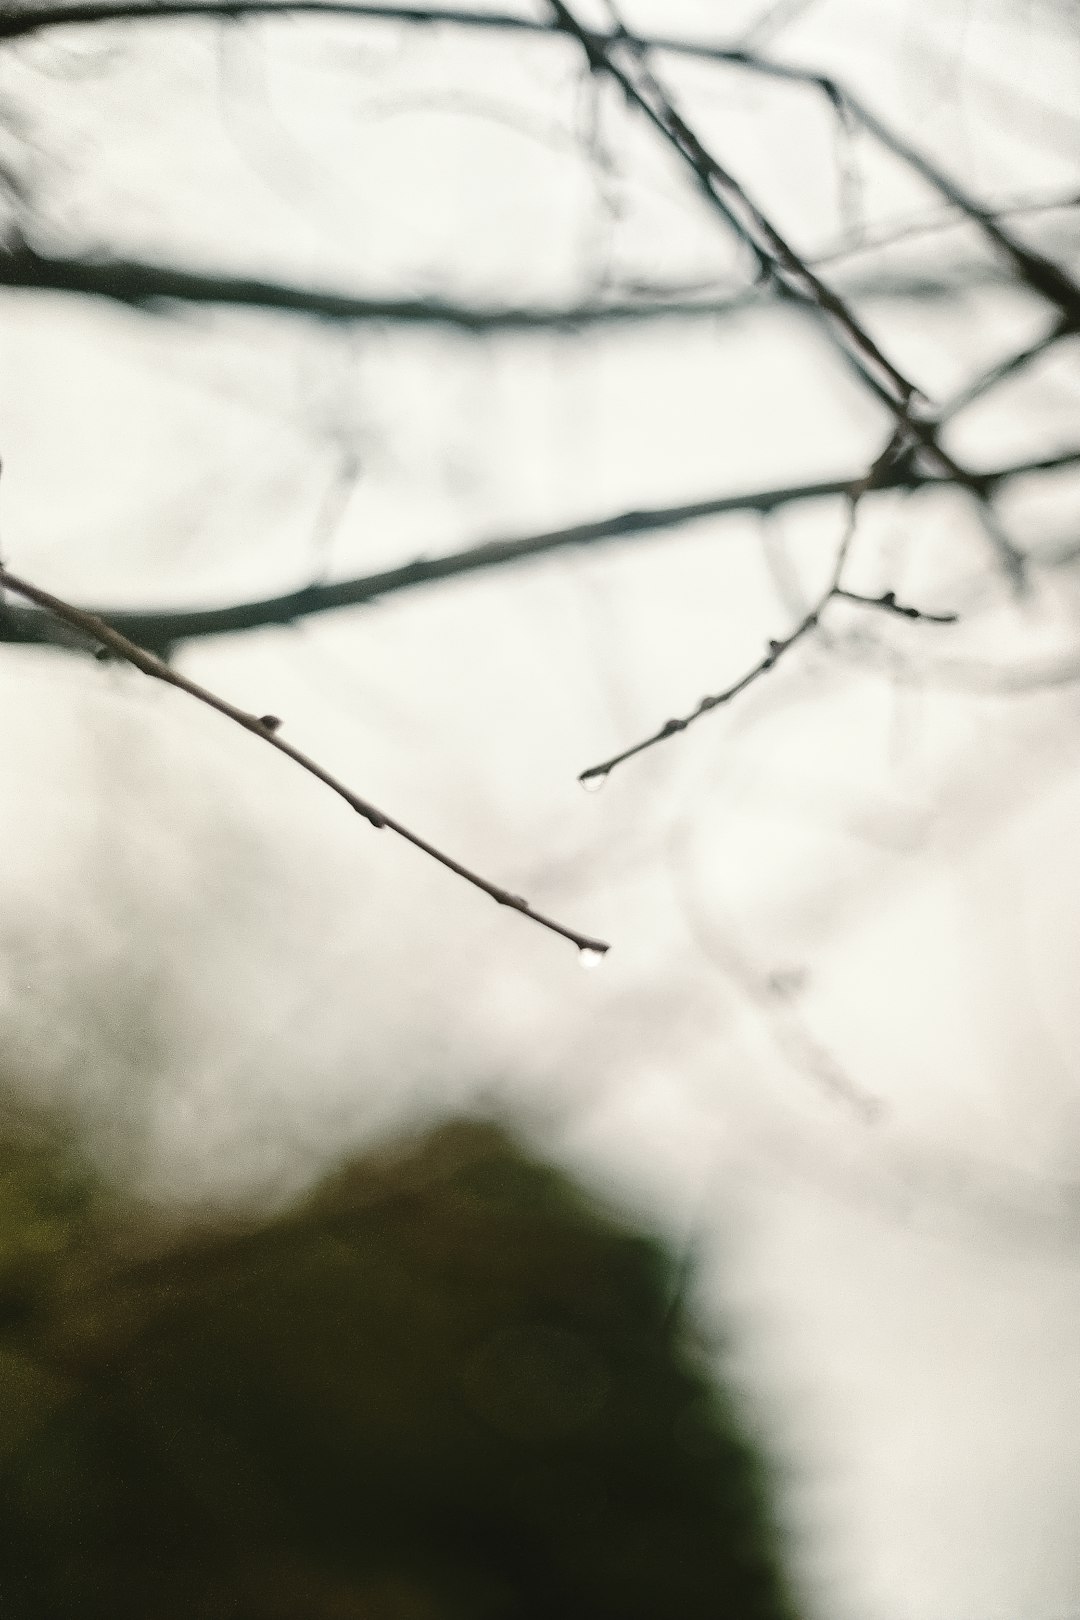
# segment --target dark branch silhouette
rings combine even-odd
[[[320,15],[421,26],[440,25],[550,39],[563,36],[579,46],[591,74],[607,77],[680,160],[715,211],[754,257],[760,285],[726,299],[682,298],[596,302],[558,310],[525,307],[475,308],[434,299],[372,299],[248,278],[200,274],[169,266],[42,255],[20,239],[0,261],[0,284],[93,295],[153,309],[167,302],[267,308],[343,321],[427,322],[474,331],[566,328],[603,322],[710,315],[753,306],[765,289],[818,318],[863,385],[894,418],[890,443],[865,476],[718,497],[650,511],[633,511],[554,531],[481,545],[357,578],[218,608],[89,614],[21,586],[35,608],[0,611],[0,640],[56,642],[66,636],[85,646],[88,621],[125,643],[118,655],[192,692],[165,662],[175,646],[189,639],[282,624],[459,575],[507,565],[563,548],[640,535],[726,512],[769,512],[794,501],[848,497],[852,511],[829,586],[786,638],[774,642],[751,670],[651,736],[583,773],[583,780],[605,776],[614,766],[686,728],[702,715],[734,699],[816,629],[832,601],[934,623],[950,623],[954,617],[899,602],[890,590],[876,597],[849,590],[841,580],[860,500],[877,490],[953,485],[973,496],[1001,562],[1019,588],[1026,560],[1003,531],[991,501],[1002,482],[1023,474],[1077,463],[1080,451],[982,472],[965,467],[940,442],[949,418],[1080,329],[1080,286],[1068,271],[1018,238],[995,210],[981,202],[840,82],[827,74],[772,61],[751,48],[631,34],[609,0],[612,27],[585,25],[567,0],[547,0],[547,20],[442,7],[366,4],[359,0],[232,0],[216,5],[171,0],[155,6],[99,0],[91,4],[14,7],[0,14],[0,40],[25,38],[46,28],[122,21]],[[977,228],[1006,275],[1048,303],[1055,314],[1049,327],[1032,342],[997,362],[935,413],[916,384],[879,345],[846,295],[825,281],[684,116],[653,62],[662,56],[696,59],[817,89],[848,128],[860,128],[934,190],[951,211]],[[528,908],[395,826],[399,832],[499,900],[528,912]],[[241,720],[310,769],[311,763],[278,741],[266,718]],[[371,810],[332,781],[328,782],[363,814]],[[212,696],[202,698],[237,719],[238,714]],[[132,658],[130,648],[152,661],[152,669]],[[96,631],[89,639],[118,650]],[[374,811],[375,825],[394,825]]]
[[[242,709],[178,671],[152,653],[134,643],[96,615],[79,608],[11,572],[0,563],[0,587],[22,597],[66,626],[90,645],[94,644],[151,677],[186,693],[273,747],[331,790],[376,830],[388,829],[492,899],[572,942],[581,952],[594,960],[608,951],[608,943],[583,935],[534,910],[527,900],[486,879],[353,791],[327,770],[280,735],[281,719],[272,715],[258,715]]]
[[[87,4],[8,5],[0,15],[0,40],[22,38],[53,28],[121,22],[150,22],[182,19],[227,20],[241,16],[312,15],[420,24],[444,24],[487,31],[506,31],[542,34],[549,32],[544,25],[508,14],[472,12],[451,7],[414,7],[367,3],[355,0],[288,0],[282,5],[273,0],[226,0],[226,4],[202,3],[198,0],[156,0],[149,5],[136,0],[93,0]]]
[[[885,355],[845,301],[821,280],[739,182],[684,119],[646,61],[650,46],[622,30],[602,37],[585,27],[563,0],[547,0],[554,25],[581,46],[591,72],[606,74],[620,89],[628,104],[639,110],[690,169],[710,203],[754,255],[761,277],[822,315],[828,329],[838,335],[868,387],[906,427],[911,423],[911,407],[921,391]],[[614,54],[618,46],[626,46],[633,68],[624,68]]]
[[[90,296],[145,309],[171,303],[262,309],[345,323],[375,322],[452,327],[470,332],[564,329],[656,319],[713,317],[742,310],[761,302],[761,293],[753,289],[722,299],[659,298],[586,303],[578,306],[546,307],[539,305],[479,306],[433,298],[381,298],[361,296],[259,278],[210,273],[128,259],[77,257],[40,253],[24,240],[0,252],[0,286]]]
[[[619,32],[585,28],[562,6],[563,18],[554,25],[508,13],[473,12],[445,6],[395,6],[355,0],[231,0],[216,5],[192,0],[166,0],[150,5],[130,0],[99,0],[95,3],[9,6],[0,11],[0,41],[26,37],[52,28],[100,24],[119,21],[146,22],[182,19],[227,20],[242,16],[328,16],[419,25],[443,25],[479,31],[513,33],[542,38],[561,31],[571,33],[596,60],[627,37]],[[633,43],[646,50],[726,64],[735,68],[816,87],[983,231],[1010,263],[1015,275],[1075,321],[1080,321],[1080,287],[1067,272],[1017,239],[996,215],[877,114],[863,99],[828,74],[771,60],[751,49],[652,33],[636,37]]]
[[[733,699],[772,668],[798,642],[817,629],[822,613],[832,600],[842,600],[933,624],[955,623],[956,615],[929,612],[897,601],[893,590],[876,597],[855,592],[841,585],[841,573],[854,530],[857,504],[875,489],[895,488],[910,467],[910,457],[897,454],[905,436],[899,431],[865,479],[851,483],[842,491],[851,499],[851,519],[841,546],[831,584],[785,640],[770,642],[768,651],[754,667],[725,689],[702,698],[690,714],[668,720],[658,731],[579,775],[581,782],[602,781],[612,769],[656,744],[682,732],[703,715]],[[975,494],[984,528],[1013,580],[1022,580],[1027,560],[1015,547],[998,520],[991,499],[1000,484],[1024,471],[1050,470],[1050,458],[1037,467],[1033,463],[990,474],[969,475],[968,488]],[[942,423],[993,387],[1046,352],[1072,328],[1063,318],[1036,340],[996,363],[951,401],[941,414]],[[947,479],[930,479],[924,483],[949,483]],[[1072,458],[1068,456],[1057,465],[1068,465]]]
[[[654,535],[701,519],[743,513],[765,515],[790,505],[846,497],[858,480],[848,477],[727,494],[674,506],[632,510],[589,522],[511,539],[486,542],[434,557],[425,556],[395,567],[346,580],[306,585],[292,592],[215,607],[131,610],[100,607],[79,610],[164,660],[185,641],[290,625],[328,612],[370,604],[403,591],[529,561],[562,550]],[[74,621],[59,621],[47,612],[0,602],[0,643],[44,645],[86,652],[101,643],[98,634],[85,635]],[[980,483],[990,492],[1016,478],[1080,465],[1080,447],[1054,456],[1018,462],[977,474]],[[909,459],[885,470],[867,493],[948,487],[948,480],[918,470]]]
[[[441,326],[473,333],[528,331],[571,331],[585,327],[637,323],[660,320],[715,319],[762,307],[770,297],[759,286],[720,296],[703,293],[692,297],[658,288],[643,296],[561,306],[468,304],[434,297],[378,298],[261,278],[191,270],[182,266],[105,256],[60,255],[40,252],[24,239],[0,248],[0,287],[98,298],[151,312],[174,305],[259,309],[347,324],[371,323]],[[850,294],[865,300],[948,296],[958,291],[956,282],[931,274],[877,274],[851,279]],[[985,271],[964,275],[965,287],[993,276]],[[792,294],[779,293],[800,308]]]
[[[942,414],[943,418],[957,415],[975,401],[1004,381],[1015,375],[1053,348],[1064,338],[1073,335],[1074,329],[1070,321],[1063,316],[1029,344],[1008,355],[984,372],[950,399]]]
[[[984,518],[984,527],[1017,591],[1023,584],[1021,559],[989,509],[987,487],[939,443],[940,422],[927,409],[923,393],[883,352],[843,298],[821,280],[685,120],[650,66],[651,43],[626,31],[611,0],[607,8],[618,24],[614,33],[600,36],[586,29],[563,0],[547,0],[554,25],[580,44],[592,72],[606,74],[621,90],[628,104],[641,112],[695,175],[709,201],[756,257],[761,278],[798,299],[820,316],[826,331],[863,384],[890,412],[903,435],[953,482],[973,496]],[[614,56],[620,46],[635,66],[627,71]],[[1053,265],[1043,264],[1052,282]],[[950,198],[960,206],[960,193]]]

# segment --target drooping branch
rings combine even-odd
[[[270,745],[332,791],[375,829],[388,829],[492,899],[566,939],[593,961],[608,951],[608,943],[579,933],[535,910],[525,898],[495,884],[371,804],[310,757],[280,735],[280,719],[271,715],[257,715],[241,708],[182,673],[123,635],[105,620],[58,597],[14,573],[0,563],[0,588],[33,603],[36,608],[56,619],[76,635],[153,678],[182,691]]]
[[[845,497],[858,480],[850,477],[726,494],[680,505],[631,510],[589,522],[516,538],[487,542],[346,580],[308,585],[292,592],[215,607],[130,610],[105,607],[83,610],[141,647],[166,659],[175,648],[191,640],[287,626],[325,613],[369,604],[404,591],[538,559],[562,550],[647,537],[709,517],[749,514],[766,515],[790,505]],[[82,636],[69,620],[62,630],[49,614],[0,602],[0,643],[43,645],[84,651],[100,642],[97,635]],[[1018,462],[977,474],[980,484],[991,492],[1013,479],[1080,465],[1079,448],[1054,456]],[[949,488],[949,480],[921,471],[908,459],[883,470],[867,496],[886,491]]]

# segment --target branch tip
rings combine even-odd
[[[522,897],[514,896],[459,861],[361,797],[319,763],[279,735],[280,718],[271,714],[258,716],[243,709],[175,669],[149,650],[128,639],[101,617],[76,606],[11,572],[0,562],[0,589],[8,589],[97,645],[97,653],[122,660],[149,677],[176,688],[268,743],[337,795],[374,828],[390,830],[466,882],[585,951],[607,952],[608,945],[583,935],[534,910]]]

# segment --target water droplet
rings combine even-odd
[[[583,969],[592,970],[603,962],[605,952],[591,947],[582,947],[579,952],[579,963]]]
[[[579,782],[584,791],[591,793],[597,793],[602,790],[606,782],[606,773],[589,776],[579,776]]]

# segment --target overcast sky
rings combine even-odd
[[[915,495],[865,503],[851,578],[963,619],[947,628],[830,606],[826,632],[728,707],[582,793],[576,775],[742,674],[822,588],[844,525],[840,502],[713,520],[452,582],[298,625],[184,648],[179,667],[246,706],[283,715],[289,737],[419,832],[613,949],[598,972],[581,973],[574,951],[362,823],[268,748],[134,672],[41,651],[3,648],[5,1041],[16,1083],[86,1104],[102,1154],[165,1197],[285,1196],[346,1147],[458,1105],[494,1107],[701,1255],[703,1304],[735,1313],[737,1358],[783,1467],[812,1609],[840,1620],[1054,1620],[1080,1608],[1075,1390],[1080,1372],[1077,1053],[1080,636],[1075,569],[1045,566],[1018,602],[964,498]],[[231,601],[627,509],[866,471],[888,422],[810,322],[772,307],[733,316],[484,339],[206,309],[152,314],[57,295],[8,293],[0,304],[0,437],[4,558],[26,576],[86,604],[169,606]],[[380,294],[558,305],[647,281],[738,291],[753,268],[653,136],[587,80],[565,44],[312,19],[71,31],[29,41],[0,58],[4,142],[32,182],[38,245]],[[777,56],[838,71],[966,184],[997,204],[1080,189],[1076,21],[1051,0],[816,0],[766,43]],[[940,202],[806,89],[665,59],[683,105],[805,254],[932,214]],[[989,281],[976,237],[940,232],[837,270],[962,275],[975,286],[947,299],[868,297],[858,307],[888,350],[938,402],[1047,323],[1037,299]],[[1075,340],[956,421],[949,444],[977,466],[1080,446]],[[1019,485],[1001,505],[1015,539],[1051,559],[1075,541],[1075,479]],[[633,25],[730,41],[765,8],[642,0],[625,13]],[[1067,261],[1071,215],[1055,209],[1019,226]]]

